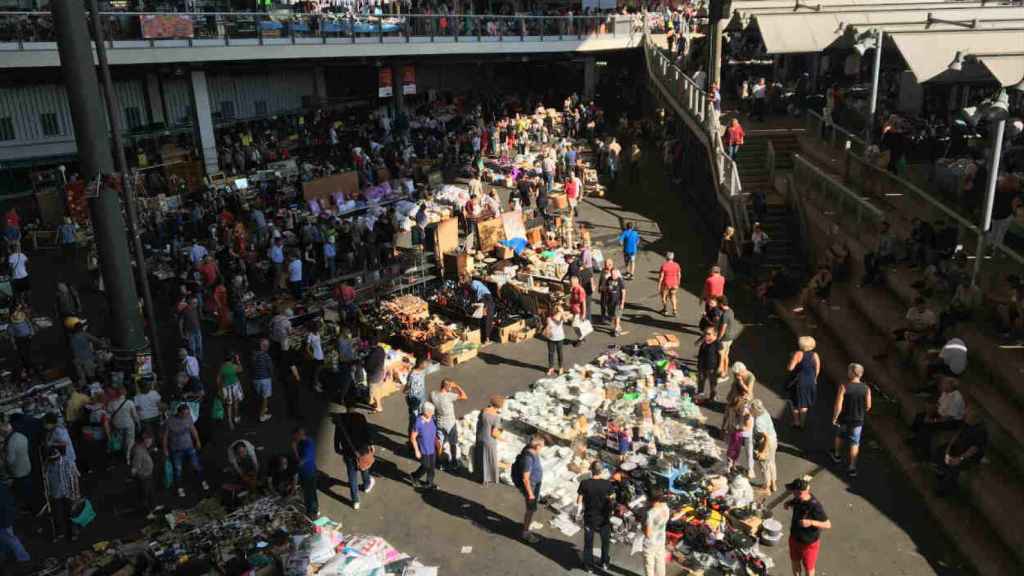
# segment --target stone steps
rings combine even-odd
[[[939,498],[934,494],[935,480],[931,468],[917,462],[908,446],[902,440],[908,431],[900,417],[901,408],[876,400],[876,406],[869,417],[868,434],[878,442],[905,476],[908,484],[918,492],[922,501],[936,520],[935,524],[973,565],[978,573],[987,575],[1020,574],[1022,569],[1021,559],[993,525],[993,516],[967,503],[958,496]],[[845,367],[851,361],[857,361],[865,365],[868,381],[874,383],[873,370],[886,370],[873,362],[851,356],[832,330],[813,322],[822,320],[818,313],[833,315],[838,319],[851,319],[835,312],[812,311],[813,315],[809,318],[797,317],[791,310],[793,303],[775,302],[775,312],[795,335],[813,335],[817,342],[817,351],[822,359],[822,378],[833,384],[846,380]],[[1004,513],[1002,523],[1012,524],[1014,513]],[[866,331],[862,324],[857,330],[863,338]],[[968,476],[980,470],[976,470],[962,475]]]

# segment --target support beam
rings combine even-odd
[[[314,97],[319,104],[327,100],[328,95],[326,83],[325,70],[323,66],[316,66],[314,69]]]
[[[159,78],[156,73],[147,73],[145,81],[145,85],[149,108],[149,118],[151,123],[167,123],[163,96],[159,80]]]
[[[204,70],[191,70],[190,76],[193,116],[194,114],[193,125],[202,154],[205,169],[208,176],[219,171],[218,156],[212,117],[212,113],[206,74]]]
[[[51,5],[61,64],[61,76],[66,87],[82,174],[88,182],[100,176],[113,174],[114,166],[105,114],[93,60],[93,53],[83,1],[55,0]],[[120,359],[125,360],[146,348],[146,341],[122,214],[117,191],[101,186],[98,194],[88,201],[102,277],[106,291],[109,319],[107,323],[112,347]]]
[[[583,59],[584,77],[583,96],[584,100],[589,100],[593,98],[596,89],[597,81],[597,74],[596,59],[593,57],[587,57]]]

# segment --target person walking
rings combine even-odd
[[[750,404],[752,413],[754,417],[755,459],[763,477],[762,491],[767,495],[773,494],[777,489],[777,480],[776,453],[778,446],[778,439],[773,420],[762,401],[755,398]]]
[[[8,258],[8,269],[11,279],[11,283],[15,298],[23,302],[27,302],[28,294],[31,288],[31,283],[28,268],[29,259],[22,251],[20,242],[17,242],[12,245],[12,250]]]
[[[204,478],[203,469],[198,454],[202,445],[188,406],[183,402],[178,405],[174,415],[167,419],[162,439],[162,446],[165,456],[171,459],[173,470],[173,477],[174,483],[178,484],[177,495],[181,498],[185,498],[185,490],[181,484],[182,470],[184,459],[188,458],[195,474],[200,481],[204,491],[209,491],[209,485]]]
[[[23,380],[29,380],[34,370],[32,359],[32,345],[35,329],[29,317],[27,309],[24,303],[18,302],[15,306],[10,316],[10,320],[7,326],[7,334],[12,342],[18,358],[18,377]]]
[[[635,261],[641,239],[639,233],[636,231],[634,222],[628,222],[626,228],[617,238],[618,243],[622,245],[623,249],[624,267],[626,268],[625,277],[629,280],[633,280],[635,273]]]
[[[595,568],[593,561],[593,543],[595,534],[599,534],[601,541],[601,569],[607,573],[610,563],[611,516],[614,509],[615,491],[603,464],[596,459],[590,466],[591,477],[579,483],[577,502],[577,520],[582,522],[584,534],[582,557],[583,568],[589,575]]]
[[[850,363],[847,372],[848,382],[840,386],[837,393],[833,410],[832,423],[835,428],[834,450],[831,454],[832,461],[836,464],[842,463],[840,452],[844,441],[848,443],[848,454],[849,460],[848,473],[851,478],[857,476],[857,464],[861,437],[866,417],[872,406],[871,388],[861,381],[864,373],[864,367],[857,363]]]
[[[202,330],[200,318],[200,304],[198,298],[194,295],[187,297],[187,300],[180,304],[177,311],[179,332],[182,339],[186,342],[188,350],[192,355],[201,360],[203,357],[203,343]]]
[[[468,396],[462,387],[450,379],[446,378],[441,381],[440,389],[431,393],[431,400],[435,408],[436,424],[441,442],[441,450],[448,453],[448,461],[446,467],[449,471],[457,471],[459,467],[458,455],[458,439],[457,420],[455,414],[455,402],[468,400]]]
[[[114,390],[114,396],[106,403],[106,411],[110,416],[109,420],[112,433],[108,447],[113,452],[121,453],[127,463],[131,464],[132,450],[135,444],[135,431],[141,427],[141,420],[133,400],[129,398],[126,390],[122,384],[117,386]]]
[[[416,362],[414,367],[407,377],[404,389],[405,398],[408,412],[408,424],[407,433],[411,432],[415,425],[419,414],[421,405],[427,401],[426,374],[428,368],[430,364],[430,360],[427,355],[422,354],[417,356]]]
[[[298,477],[302,492],[306,515],[311,519],[319,518],[319,511],[317,495],[317,469],[315,441],[307,436],[306,430],[301,425],[292,430],[292,451],[297,465]]]
[[[681,267],[674,259],[674,253],[669,251],[666,255],[666,260],[662,265],[659,271],[658,287],[660,299],[662,304],[662,315],[668,315],[668,306],[671,302],[672,316],[678,316],[677,299],[677,292],[681,282]]]
[[[13,494],[22,506],[31,509],[34,505],[33,465],[28,437],[24,433],[16,431],[6,415],[1,415],[0,420],[0,457],[2,457],[2,467],[9,481]]]
[[[272,394],[272,389],[274,369],[274,362],[269,352],[270,348],[270,341],[266,338],[260,338],[259,347],[253,352],[250,371],[253,387],[260,402],[259,406],[258,421],[262,423],[271,419],[269,408],[269,401]]]
[[[241,422],[239,410],[239,405],[244,396],[240,381],[239,374],[243,372],[239,357],[234,351],[228,351],[218,373],[217,380],[220,399],[223,403],[224,415],[227,420],[229,430],[234,430],[235,425]]]
[[[790,377],[788,384],[789,399],[791,404],[794,428],[801,429],[805,426],[807,412],[815,404],[817,387],[817,380],[821,370],[820,358],[814,350],[816,346],[815,338],[808,336],[803,336],[798,339],[798,350],[794,352],[787,367]]]
[[[543,467],[540,457],[540,453],[546,443],[540,436],[532,436],[529,441],[517,458],[512,471],[513,481],[524,497],[525,503],[525,511],[521,535],[524,541],[534,545],[539,541],[539,537],[531,531],[532,520],[538,506],[541,485],[543,480]]]
[[[153,439],[149,431],[144,431],[137,441],[130,449],[130,475],[136,487],[136,494],[141,511],[145,511],[147,520],[152,520],[156,517],[153,512],[155,507],[153,476],[154,465],[150,451],[153,443]]]
[[[627,292],[626,286],[621,273],[618,269],[613,269],[610,277],[605,286],[608,311],[610,314],[612,324],[612,328],[611,332],[613,337],[627,335],[629,331],[623,331],[621,325],[621,317],[625,307]]]
[[[410,475],[415,487],[432,490],[436,488],[434,481],[436,465],[437,439],[437,426],[434,420],[435,408],[431,402],[426,402],[421,406],[420,415],[415,426],[410,433],[410,441],[416,458],[420,463],[419,467]],[[421,481],[425,476],[426,482]]]
[[[31,561],[31,557],[14,531],[14,525],[16,517],[16,504],[14,496],[6,483],[0,482],[0,551],[9,551],[13,556],[15,562],[22,566],[26,566]]]
[[[726,131],[726,143],[729,157],[735,161],[738,152],[744,143],[745,133],[737,118],[733,118],[729,126]]]
[[[727,374],[727,366],[722,349],[722,344],[718,339],[718,332],[715,326],[709,326],[704,329],[704,334],[700,341],[697,356],[698,390],[698,404],[716,401],[718,380]],[[706,390],[708,391],[707,395],[703,396]]]
[[[820,548],[820,536],[821,530],[831,529],[832,525],[822,505],[810,491],[810,481],[806,477],[796,479],[785,486],[793,497],[783,505],[785,509],[792,509],[792,518],[789,541],[789,552],[794,576],[814,576],[816,564]]]
[[[354,510],[360,510],[360,492],[367,494],[371,492],[376,482],[370,469],[375,451],[371,438],[371,432],[365,415],[355,411],[350,405],[346,413],[336,415],[334,443],[335,452],[341,455],[345,464],[347,479],[350,489],[350,499]]]
[[[500,415],[500,411],[505,401],[504,397],[496,395],[490,398],[488,405],[481,412],[477,422],[476,441],[474,448],[474,469],[480,470],[480,481],[484,484],[497,483],[499,479],[498,456],[498,448],[497,443],[502,434],[502,425]]]
[[[559,304],[552,307],[546,320],[543,334],[547,342],[548,358],[548,365],[547,376],[564,373],[564,358],[565,322],[571,319],[571,315],[563,310]],[[555,365],[557,355],[557,370]]]

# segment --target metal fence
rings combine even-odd
[[[166,45],[175,46],[262,45],[361,42],[483,42],[580,40],[597,36],[624,37],[639,32],[631,17],[614,15],[582,16],[539,16],[386,14],[370,16],[344,14],[334,15],[295,14],[286,18],[278,18],[266,13],[224,13],[99,12],[110,48]],[[19,50],[56,47],[46,45],[57,41],[50,12],[0,12],[0,45]]]
[[[885,213],[866,199],[838,181],[834,176],[827,173],[799,155],[793,154],[793,181],[797,191],[820,207],[827,207],[834,212],[852,216],[856,225],[872,225],[871,233],[877,232],[877,227],[885,218]]]
[[[856,154],[864,154],[865,148],[865,141],[860,137],[825,118],[821,115],[811,110],[807,110],[805,114],[805,127],[807,133],[814,136],[838,150],[850,150]]]
[[[712,105],[706,92],[672,62],[666,53],[648,38],[645,42],[645,52],[649,71],[653,81],[661,85],[664,93],[682,113],[686,114],[701,130],[713,154],[713,160],[718,178],[718,190],[720,203],[727,209],[733,225],[741,238],[747,238],[750,231],[750,225],[738,167],[727,154],[721,138],[721,131],[717,112]]]

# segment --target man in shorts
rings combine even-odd
[[[274,369],[272,357],[269,352],[270,346],[268,338],[261,338],[258,349],[253,352],[251,370],[253,385],[260,400],[259,422],[267,422],[271,417],[269,410],[269,399],[272,394],[272,377]]]
[[[628,334],[628,332],[623,332],[621,328],[621,316],[624,308],[626,296],[626,290],[625,283],[619,270],[615,268],[612,272],[611,278],[606,283],[606,294],[608,309],[612,316],[612,335],[616,337],[622,335]]]
[[[635,261],[640,242],[640,238],[639,233],[635,230],[635,226],[631,221],[618,238],[618,242],[623,246],[623,254],[626,271],[625,278],[632,280],[635,273]]]
[[[545,442],[541,437],[533,436],[521,456],[526,458],[522,467],[522,477],[517,479],[516,483],[525,499],[525,511],[521,537],[527,542],[533,544],[537,543],[540,539],[530,529],[533,517],[538,507],[539,493],[543,477],[543,470],[540,453],[544,446]]]
[[[793,510],[789,543],[789,552],[794,576],[799,576],[803,573],[807,576],[814,576],[817,559],[820,547],[820,531],[832,528],[831,524],[821,504],[809,491],[809,480],[805,477],[794,480],[785,486],[793,497],[784,504],[784,508]]]
[[[677,316],[677,291],[681,281],[681,268],[679,264],[674,261],[674,253],[669,251],[666,255],[666,260],[662,265],[659,272],[659,279],[658,284],[660,297],[662,304],[662,314],[667,315],[669,302],[671,304],[672,312],[672,316]]]
[[[864,373],[864,366],[852,362],[848,367],[848,382],[842,385],[838,390],[834,406],[832,423],[836,428],[834,447],[831,457],[834,463],[838,464],[842,461],[841,450],[844,441],[848,443],[849,457],[848,475],[855,478],[857,474],[857,462],[862,432],[867,413],[871,410],[872,400],[870,387],[861,381]]]

